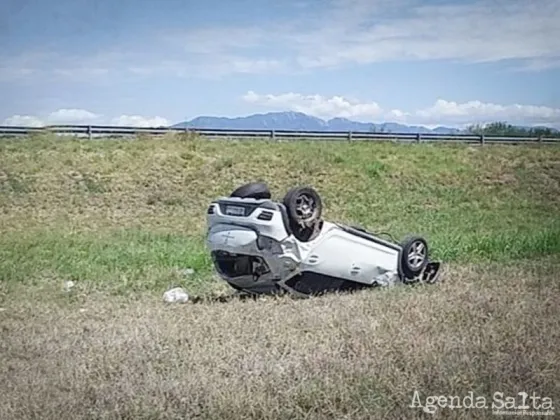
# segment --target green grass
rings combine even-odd
[[[266,180],[279,200],[288,188],[297,184],[310,184],[317,188],[324,200],[326,219],[359,224],[375,232],[389,232],[399,240],[410,233],[425,235],[432,247],[432,255],[447,262],[462,263],[517,260],[560,253],[560,150],[554,147],[528,147],[494,146],[482,148],[459,145],[408,145],[385,143],[312,142],[276,143],[261,141],[206,141],[191,137],[169,136],[161,139],[140,138],[133,140],[82,140],[70,138],[41,137],[0,141],[0,279],[5,284],[38,284],[50,280],[76,279],[92,287],[115,291],[160,290],[168,285],[182,282],[198,290],[204,290],[204,279],[210,279],[211,265],[204,244],[205,210],[211,199],[228,193],[239,184],[253,180]],[[186,279],[177,276],[177,269],[194,268],[197,274]]]
[[[63,279],[105,288],[121,293],[132,293],[149,290],[161,290],[180,284],[187,278],[192,287],[196,285],[204,274],[206,281],[210,273],[211,261],[200,242],[186,236],[128,230],[107,235],[83,234],[60,232],[41,232],[25,237],[21,235],[9,235],[1,239],[0,258],[0,280],[8,284],[17,283],[39,286],[47,280]],[[186,276],[180,273],[187,268],[192,268],[196,270],[195,274]]]
[[[148,291],[161,291],[171,287],[187,284],[190,291],[198,293],[211,292],[215,286],[209,254],[205,251],[203,239],[184,235],[145,232],[137,230],[123,230],[104,234],[55,232],[36,232],[31,235],[9,234],[0,238],[0,281],[7,287],[20,284],[38,287],[62,280],[71,280],[85,285],[89,289],[94,288],[108,290],[114,293],[132,293]],[[480,236],[473,234],[463,238],[443,235],[436,237],[434,255],[447,262],[464,263],[471,261],[507,261],[517,258],[521,259],[560,253],[560,230],[544,230],[519,236],[503,234]],[[196,272],[189,275],[180,274],[188,267]]]

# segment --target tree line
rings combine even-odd
[[[472,134],[481,135],[512,136],[543,137],[552,137],[556,138],[560,137],[560,131],[545,127],[530,127],[532,128],[524,127],[514,126],[505,122],[494,122],[486,125],[475,124],[467,127],[467,132]]]

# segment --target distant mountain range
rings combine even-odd
[[[183,122],[171,126],[181,128],[216,129],[247,130],[277,130],[312,131],[341,131],[391,133],[451,134],[465,134],[466,130],[442,126],[431,129],[423,126],[409,125],[387,122],[378,124],[358,122],[343,118],[336,118],[325,120],[299,112],[273,112],[261,114],[255,114],[243,117],[230,118],[224,117],[202,116]],[[513,126],[526,130],[546,127]],[[552,133],[560,133],[557,129],[551,128]]]
[[[462,133],[459,129],[447,127],[438,127],[431,129],[421,126],[411,126],[390,122],[378,124],[357,122],[344,118],[337,118],[325,120],[298,112],[272,112],[263,114],[255,114],[243,117],[230,118],[222,117],[202,116],[171,126],[178,128],[221,129],[248,130],[252,129],[261,130],[291,130],[314,131],[349,131],[405,133],[434,133],[449,134]]]

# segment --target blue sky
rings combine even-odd
[[[459,126],[472,123],[506,120],[512,123],[560,126],[560,2],[556,0],[427,0],[240,0],[234,1],[200,0],[55,0],[0,0],[0,95],[0,123],[34,125],[63,123],[156,125],[174,123],[201,115],[240,116],[258,112],[293,110],[324,118],[344,117],[360,121]]]

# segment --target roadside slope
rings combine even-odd
[[[0,279],[3,284],[59,282],[68,279],[115,291],[158,290],[183,280],[177,270],[187,267],[196,269],[195,277],[187,280],[192,288],[202,289],[211,271],[210,261],[203,244],[205,211],[210,200],[228,193],[241,183],[260,179],[269,183],[276,199],[295,184],[309,184],[317,188],[324,200],[328,219],[359,224],[375,232],[390,232],[398,239],[409,233],[424,234],[432,245],[435,256],[451,262],[502,261],[560,253],[560,148],[503,146],[473,147],[462,145],[410,145],[383,143],[312,142],[276,143],[261,141],[211,141],[177,136],[157,139],[116,140],[102,139],[94,141],[47,137],[0,141]]]

